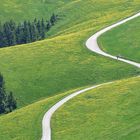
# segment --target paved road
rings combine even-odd
[[[140,63],[138,63],[128,60],[122,58],[118,58],[115,56],[111,56],[113,55],[107,54],[108,53],[102,51],[99,46],[97,42],[98,37],[102,35],[104,33],[124,23],[126,23],[126,22],[131,20],[139,16],[140,16],[140,12],[135,15],[125,19],[112,25],[105,28],[96,33],[87,40],[86,45],[88,49],[94,52],[104,56],[109,57],[113,59],[114,59],[125,62],[126,63],[133,65],[139,68],[140,68]]]
[[[73,93],[63,99],[50,108],[46,113],[43,118],[42,125],[42,131],[43,129],[42,134],[42,139],[40,140],[51,140],[51,126],[50,124],[51,118],[55,111],[58,109],[65,103],[76,96],[89,90],[99,87],[103,85],[106,85],[114,82],[109,82],[107,83],[98,85],[87,88]]]
[[[51,140],[51,128],[50,121],[51,123],[51,118],[55,111],[59,108],[65,103],[76,96],[87,91],[98,87],[104,85],[109,84],[114,82],[108,82],[110,83],[106,83],[90,87],[73,93],[70,95],[69,95],[57,103],[48,110],[44,116],[42,122],[42,139],[40,140]],[[102,51],[98,45],[97,40],[98,37],[102,34],[112,29],[113,28],[122,24],[139,16],[140,16],[140,13],[139,13],[135,15],[123,20],[116,23],[110,26],[105,28],[106,29],[103,29],[92,36],[87,40],[86,44],[87,48],[94,52],[107,57],[111,57],[110,58],[125,62],[126,63],[133,65],[139,68],[140,68],[140,63],[138,63],[128,60],[126,60],[122,58],[118,58],[115,56],[113,56]]]

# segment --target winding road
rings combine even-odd
[[[140,68],[140,63],[138,63],[128,60],[122,58],[118,58],[115,56],[113,56],[102,51],[99,46],[97,42],[98,37],[104,33],[122,24],[139,16],[140,16],[140,12],[130,17],[116,23],[101,30],[96,33],[87,40],[86,45],[88,49],[96,53],[110,58],[124,62],[135,66],[139,68]],[[105,85],[113,83],[114,82],[109,82],[107,83],[106,83],[90,87],[73,93],[69,95],[57,103],[48,110],[45,114],[42,121],[42,139],[40,140],[51,140],[51,118],[55,111],[58,109],[65,103],[76,96],[89,90]]]
[[[113,55],[107,54],[108,53],[102,51],[99,46],[97,42],[98,37],[102,35],[104,33],[124,23],[126,23],[126,22],[131,20],[139,16],[140,16],[140,12],[136,14],[135,15],[125,19],[112,25],[105,28],[99,31],[89,38],[86,43],[87,48],[92,51],[98,54],[114,59],[130,64],[135,66],[139,68],[140,68],[140,63],[138,63],[128,60],[122,58],[118,58],[115,56],[111,56]]]

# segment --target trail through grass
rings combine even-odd
[[[131,140],[135,137],[135,138],[139,138],[139,129],[138,125],[139,117],[139,107],[140,105],[138,100],[139,98],[139,90],[140,78],[132,78],[120,81],[116,81],[115,83],[98,88],[87,92],[74,98],[64,105],[54,114],[52,122],[52,126],[53,140],[74,140],[85,139],[85,136],[89,140],[104,138],[108,140],[116,138],[127,139],[127,138]],[[40,101],[30,105],[17,110],[17,111],[11,113],[0,117],[0,140],[40,140],[42,131],[41,130],[41,124],[43,116],[48,109],[57,102],[66,96],[72,93],[86,87],[82,87],[82,88],[69,91]]]
[[[106,58],[102,56],[97,55],[89,51],[85,46],[85,42],[89,36],[102,28],[128,16],[129,16],[139,10],[139,0],[135,0],[134,2],[125,2],[121,0],[114,1],[110,0],[109,1],[103,0],[99,1],[95,0],[77,1],[60,1],[52,0],[54,1],[47,0],[46,3],[48,5],[51,15],[54,10],[61,15],[61,18],[48,34],[49,38],[48,39],[30,44],[24,45],[8,48],[0,49],[0,72],[4,74],[7,89],[13,91],[17,99],[19,108],[35,102],[42,99],[64,92],[68,90],[88,85],[100,83],[137,75],[140,73],[139,69],[129,65]],[[25,11],[25,18],[33,18],[36,14],[33,9],[39,10],[41,11],[36,15],[40,16],[45,14],[40,9],[38,2],[30,1],[31,5],[25,10],[24,9],[28,3],[27,1],[22,2],[17,0],[10,1],[3,1],[1,5],[9,5],[6,9],[0,11],[1,15],[1,19],[6,20],[10,18],[6,15],[9,15],[4,12],[7,8],[12,13],[16,12],[17,8],[11,10],[10,7],[16,3],[23,5],[20,7],[21,11]],[[14,14],[13,15],[16,20],[16,16],[19,20],[23,20],[22,16],[18,16]],[[26,12],[33,13],[33,14],[27,16]],[[6,3],[11,2],[11,5]]]
[[[55,140],[96,140],[136,140],[140,139],[140,129],[139,125],[140,115],[140,104],[139,100],[140,96],[140,87],[139,89],[140,82],[140,78],[133,78],[125,80],[119,81],[112,84],[103,86],[89,91],[83,94],[76,97],[68,102],[59,109],[54,115],[52,121],[52,139]]]
[[[107,52],[116,56],[119,55],[123,57],[124,58],[132,60],[140,63],[140,38],[139,40],[140,32],[140,26],[139,28],[140,22],[140,17],[136,18],[131,21],[115,28],[108,32],[102,35],[98,40],[100,45],[103,50]]]
[[[59,95],[42,100],[30,105],[17,110],[11,113],[6,115],[0,116],[0,140],[39,140],[41,139],[42,129],[42,119],[45,113],[49,108],[67,95],[70,94],[75,91],[79,90],[81,89],[76,89],[74,90],[68,91]]]

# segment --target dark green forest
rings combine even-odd
[[[32,21],[27,21],[25,20],[24,22],[16,24],[16,22],[12,20],[6,22],[2,24],[1,22],[0,24],[0,47],[3,48],[1,47],[13,46],[19,44],[23,44],[30,43],[36,41],[41,40],[45,38],[46,38],[46,34],[55,23],[57,21],[58,17],[58,15],[52,14],[52,15],[48,21],[42,18],[41,20],[36,18]]]

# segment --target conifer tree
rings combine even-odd
[[[38,31],[34,23],[32,23],[31,27],[31,31],[32,41],[36,41],[37,40],[39,35],[38,32]]]
[[[9,38],[10,44],[11,45],[15,45],[16,43],[16,34],[15,36],[16,25],[14,21],[10,20],[11,21],[7,24],[9,24],[10,32]]]
[[[23,39],[25,43],[28,43],[32,41],[29,39],[31,39],[30,34],[29,26],[27,22],[28,21],[24,21],[24,34]]]
[[[6,109],[6,100],[7,96],[5,91],[4,82],[3,76],[0,74],[0,114],[5,113]]]
[[[15,32],[16,38],[16,43],[19,44],[20,44],[20,24],[18,24],[18,25]]]
[[[46,27],[46,31],[49,31],[51,27],[51,25],[50,21],[48,21]]]
[[[5,46],[4,41],[3,28],[2,24],[1,23],[0,21],[0,47],[1,47]]]
[[[40,36],[41,34],[41,39],[44,39],[45,37],[45,28],[44,19],[42,17],[41,24],[41,32]]]
[[[7,97],[7,108],[9,112],[11,112],[15,109],[17,108],[17,104],[12,92],[11,91]]]
[[[37,24],[37,28],[40,35],[41,32],[41,24],[40,20],[38,20]]]
[[[10,94],[7,94],[5,88],[5,84],[4,79],[1,73],[0,75],[0,114],[5,113],[11,112],[13,110],[17,108],[17,104],[15,99],[11,91]]]
[[[58,18],[57,19],[57,15],[53,14],[52,15],[49,21],[45,23],[43,17],[42,20],[37,20],[36,17],[33,21],[33,22],[24,20],[26,21],[22,22],[24,23],[19,23],[18,25],[12,20],[6,22],[2,25],[0,22],[0,47],[13,46],[11,45],[22,44],[32,42],[39,40],[44,39],[47,31],[49,31],[52,25],[54,25]]]
[[[50,19],[50,20],[52,27],[55,23],[57,19],[57,17],[53,12],[53,14]]]

